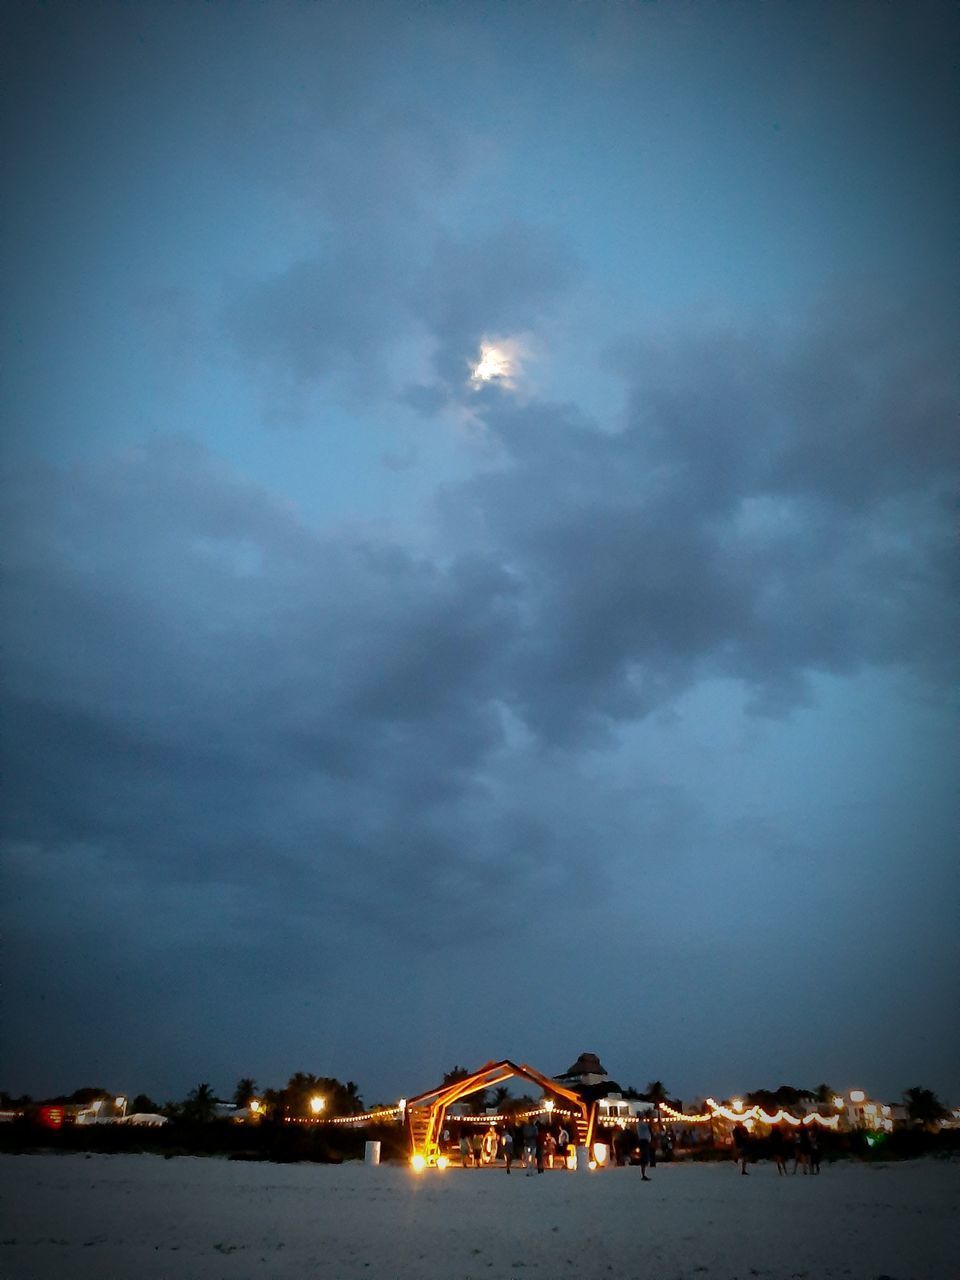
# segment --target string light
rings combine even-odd
[[[719,1118],[734,1123],[759,1122],[770,1127],[785,1123],[796,1127],[814,1125],[833,1130],[839,1127],[840,1116],[824,1116],[814,1112],[800,1118],[782,1108],[774,1113],[768,1113],[758,1105],[747,1108],[734,1109],[720,1104],[710,1096],[704,1102],[710,1110],[697,1113],[685,1113],[663,1102],[658,1109],[669,1122],[693,1126],[707,1124]],[[400,1120],[409,1112],[426,1111],[430,1108],[409,1107],[405,1102],[394,1106],[353,1115],[333,1117],[320,1115],[283,1117],[286,1123],[317,1125],[360,1126],[372,1123]],[[567,1119],[583,1119],[581,1113],[545,1104],[514,1113],[447,1115],[444,1120],[458,1124],[490,1125],[521,1122],[545,1115]],[[600,1111],[596,1123],[609,1127],[627,1128],[636,1118],[609,1115]],[[881,1108],[884,1114],[889,1115],[889,1108]]]

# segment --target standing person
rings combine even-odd
[[[469,1137],[463,1130],[459,1140],[459,1149],[463,1168],[469,1167],[471,1160],[471,1149]]]
[[[612,1132],[610,1142],[612,1163],[618,1167],[623,1165],[624,1161],[622,1151],[622,1138],[619,1128],[614,1128]]]
[[[652,1132],[649,1123],[642,1115],[638,1120],[637,1127],[637,1137],[639,1149],[642,1180],[648,1181],[647,1169],[651,1162]]]
[[[775,1160],[779,1177],[786,1174],[786,1163],[784,1145],[784,1135],[781,1127],[777,1125],[772,1128],[770,1135],[770,1146],[771,1154]]]
[[[570,1141],[570,1135],[565,1125],[561,1124],[557,1140],[557,1153],[562,1165],[562,1166],[567,1167],[568,1152]]]
[[[809,1151],[810,1171],[812,1175],[820,1175],[820,1155],[818,1138],[812,1127],[809,1133],[810,1150]]]
[[[546,1140],[546,1132],[542,1122],[537,1121],[535,1131],[535,1144],[537,1173],[542,1174],[544,1170],[544,1163]]]
[[[523,1127],[523,1163],[528,1176],[532,1175],[534,1162],[536,1158],[537,1146],[537,1130],[529,1119]]]
[[[742,1175],[747,1176],[746,1164],[748,1159],[749,1137],[748,1131],[743,1124],[737,1123],[732,1130],[734,1156]]]
[[[807,1175],[809,1171],[810,1141],[810,1135],[809,1131],[806,1127],[802,1127],[799,1132],[794,1163],[793,1174],[796,1175],[798,1165],[802,1165],[804,1175]]]
[[[790,1160],[795,1158],[796,1152],[796,1136],[792,1128],[788,1126],[782,1131],[782,1154],[785,1174],[787,1165]]]
[[[555,1157],[557,1150],[557,1140],[548,1128],[545,1133],[543,1142],[544,1148],[544,1155],[547,1167],[553,1170]]]
[[[499,1145],[499,1137],[493,1124],[492,1123],[484,1135],[482,1142],[482,1152],[484,1165],[493,1163],[496,1158]]]
[[[475,1163],[475,1167],[480,1168],[483,1162],[483,1139],[479,1131],[474,1131],[471,1140],[471,1144]]]
[[[507,1174],[510,1174],[513,1159],[514,1139],[511,1129],[507,1127],[504,1132],[502,1140],[503,1146],[506,1170]]]

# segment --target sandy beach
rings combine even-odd
[[[254,1164],[188,1157],[21,1155],[0,1157],[0,1273],[9,1280],[118,1277],[240,1280],[244,1277],[420,1277],[480,1280],[625,1276],[712,1280],[846,1277],[852,1280],[952,1280],[959,1275],[960,1165],[939,1160],[868,1166],[847,1162],[826,1166],[821,1177],[778,1177],[773,1166],[760,1164],[744,1179],[730,1165],[660,1165],[644,1185],[636,1169],[608,1169],[591,1175],[454,1170],[417,1175],[401,1167]]]

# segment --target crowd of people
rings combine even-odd
[[[767,1151],[776,1164],[778,1176],[786,1176],[791,1160],[793,1165],[792,1172],[795,1176],[800,1171],[804,1174],[818,1175],[820,1171],[820,1151],[817,1135],[812,1129],[804,1127],[797,1132],[789,1128],[776,1125],[771,1128],[767,1142]],[[743,1176],[748,1174],[747,1165],[755,1155],[755,1142],[743,1124],[735,1124],[732,1133],[734,1157]]]
[[[463,1127],[457,1140],[449,1128],[444,1131],[442,1146],[445,1152],[458,1151],[462,1167],[481,1168],[502,1162],[508,1174],[517,1162],[528,1174],[541,1173],[549,1169],[572,1169],[576,1167],[576,1135],[566,1123],[552,1124],[531,1118],[512,1126],[498,1126],[492,1121],[486,1129]],[[614,1129],[608,1144],[611,1163],[622,1165],[635,1162],[640,1165],[643,1180],[648,1180],[647,1169],[655,1166],[658,1147],[669,1154],[670,1133],[655,1136],[648,1121],[642,1118],[634,1130]]]
[[[459,1136],[448,1127],[443,1134],[442,1150],[452,1156],[458,1153],[462,1167],[481,1168],[502,1163],[508,1175],[517,1164],[529,1175],[540,1174],[549,1169],[576,1169],[576,1133],[572,1126],[529,1118],[512,1125],[461,1126]],[[820,1152],[817,1134],[807,1126],[795,1131],[784,1126],[774,1126],[762,1142],[741,1123],[732,1128],[732,1155],[742,1175],[748,1175],[747,1165],[762,1155],[769,1156],[781,1177],[789,1172],[815,1175],[820,1173]],[[632,1127],[615,1129],[607,1135],[606,1144],[611,1165],[639,1164],[642,1181],[649,1181],[649,1171],[656,1167],[658,1157],[668,1159],[673,1156],[673,1136],[669,1127],[656,1125],[649,1117],[640,1116]]]
[[[575,1141],[565,1124],[555,1126],[530,1119],[513,1125],[497,1127],[493,1122],[485,1129],[462,1130],[457,1145],[463,1167],[481,1168],[502,1161],[508,1174],[516,1162],[528,1173],[542,1173],[547,1169],[571,1167]],[[444,1149],[451,1149],[454,1144],[449,1128],[443,1135]]]

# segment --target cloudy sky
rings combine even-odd
[[[825,1081],[893,1096],[919,1082],[959,1101],[957,795],[957,191],[956,10],[936,4],[378,4],[21,5],[7,9],[4,384],[4,1074],[0,1087],[39,1094],[93,1084],[172,1099],[204,1080],[226,1095],[241,1073],[276,1086],[298,1069],[356,1079],[369,1103],[428,1088],[448,1067],[505,1055],[556,1072],[590,1049],[624,1085],[659,1077],[680,1097]]]

